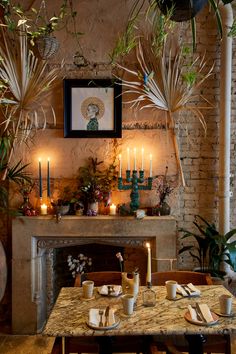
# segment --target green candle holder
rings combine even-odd
[[[153,179],[152,177],[148,177],[146,186],[142,184],[145,182],[144,173],[143,169],[139,171],[139,177],[138,175],[138,171],[133,169],[132,174],[132,178],[131,176],[131,172],[130,170],[126,170],[126,177],[125,182],[131,184],[123,184],[123,180],[120,176],[118,179],[118,189],[121,190],[131,190],[130,197],[131,201],[130,205],[130,209],[131,213],[134,213],[139,207],[139,190],[151,190],[152,188],[152,183]]]

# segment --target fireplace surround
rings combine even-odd
[[[176,264],[176,222],[174,218],[169,216],[157,217],[146,217],[141,220],[136,219],[132,217],[106,216],[88,217],[65,216],[58,222],[51,216],[40,216],[36,217],[18,217],[13,220],[12,228],[12,325],[13,333],[24,334],[29,334],[41,332],[47,318],[47,293],[46,288],[47,274],[46,265],[47,261],[46,257],[48,252],[54,248],[97,243],[103,244],[118,245],[136,247],[143,247],[146,241],[151,242],[152,252],[152,271],[171,270]]]

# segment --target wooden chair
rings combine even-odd
[[[170,280],[174,280],[181,284],[185,284],[190,282],[196,285],[212,285],[213,283],[210,274],[206,273],[195,272],[189,271],[175,271],[159,272],[152,273],[152,285],[165,285],[165,281]],[[230,336],[226,334],[226,335],[217,336],[215,335],[209,335],[206,337],[206,341],[203,345],[204,352],[209,353],[218,353],[231,354],[230,343]],[[174,343],[168,342],[163,338],[155,338],[156,343],[159,350],[164,350],[168,353],[184,352],[188,351],[188,343],[185,337],[176,336]],[[151,346],[150,352],[153,354],[155,353],[155,341]]]
[[[146,353],[149,348],[149,344],[146,344],[142,336],[130,337],[132,336],[121,336],[117,337],[111,337],[111,344],[113,352],[126,353]],[[122,277],[122,273],[115,271],[103,271],[101,272],[91,272],[82,274],[78,274],[76,277],[74,286],[81,287],[84,280],[90,280],[94,281],[94,286],[99,286],[107,284],[121,285]],[[86,341],[86,338],[81,340],[77,338],[70,338],[66,340],[66,353],[71,353],[69,352],[78,353],[83,352],[87,353],[94,353],[98,352],[98,345],[96,341],[90,339]],[[87,342],[87,347],[85,346]],[[83,346],[83,351],[81,349]],[[78,347],[80,351],[78,352]]]
[[[206,273],[195,272],[189,271],[179,271],[173,270],[175,271],[159,272],[152,273],[152,285],[165,285],[165,281],[170,280],[174,280],[178,282],[180,284],[192,283],[195,285],[212,285],[213,283],[210,274]]]

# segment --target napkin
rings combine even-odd
[[[213,318],[211,312],[207,304],[200,304],[199,302],[198,306],[199,305],[201,312],[206,322],[209,323],[215,320]],[[196,311],[191,305],[188,305],[188,309],[192,320],[195,321],[199,322],[203,322],[198,319]]]
[[[99,310],[102,310],[100,309],[95,309],[93,308],[89,310],[89,323],[90,323],[94,326],[99,327],[99,324],[101,317],[99,314]],[[112,326],[115,322],[114,310],[112,309],[110,309],[109,312],[108,322],[108,326]],[[105,310],[104,308],[102,318],[103,326],[105,326],[106,320],[105,314]]]
[[[121,292],[121,286],[119,285],[113,285],[113,291],[111,293],[112,296],[118,296]],[[99,293],[102,295],[108,295],[108,287],[107,285],[103,285],[100,289]]]
[[[194,308],[190,305],[188,305],[188,309],[192,320],[194,321],[198,321],[196,312]]]
[[[181,294],[181,295],[185,297],[192,296],[199,296],[201,292],[200,291],[200,290],[195,287],[192,283],[189,283],[186,285],[187,287],[191,292],[191,296],[184,288],[184,287],[179,284],[177,284],[177,292]]]
[[[211,312],[207,304],[203,304],[199,303],[199,306],[202,314],[207,323],[214,321],[213,317],[212,316]]]

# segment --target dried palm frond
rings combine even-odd
[[[190,111],[197,117],[206,132],[206,124],[201,109],[210,108],[209,102],[202,97],[209,106],[196,106],[193,101],[196,100],[199,87],[212,73],[213,67],[208,68],[206,73],[203,73],[206,63],[205,59],[198,57],[190,65],[186,66],[184,62],[184,57],[181,52],[181,50],[177,51],[173,57],[171,51],[164,46],[162,53],[156,57],[151,49],[151,45],[147,45],[144,50],[140,40],[139,42],[136,53],[140,71],[131,70],[118,64],[117,66],[133,76],[135,80],[122,80],[122,85],[128,89],[124,92],[135,96],[126,102],[133,107],[137,107],[141,109],[148,108],[160,109],[167,112],[168,125],[172,132],[174,145],[176,153],[176,158],[181,177],[182,184],[185,185],[184,177],[181,164],[179,150],[177,140],[175,133],[175,121],[173,113],[180,111]]]
[[[0,99],[1,109],[3,118],[1,124],[1,135],[8,134],[12,135],[11,146],[6,164],[9,165],[16,143],[26,142],[32,132],[46,127],[46,115],[43,108],[43,102],[54,84],[59,72],[59,68],[48,69],[47,62],[37,58],[32,51],[28,48],[27,37],[24,24],[21,24],[19,31],[16,36],[15,40],[9,40],[7,29],[2,27],[1,32],[0,55],[1,59],[0,64],[0,81],[4,82],[7,88]],[[2,179],[6,179],[6,173],[4,173]],[[55,119],[54,113],[52,118]]]

